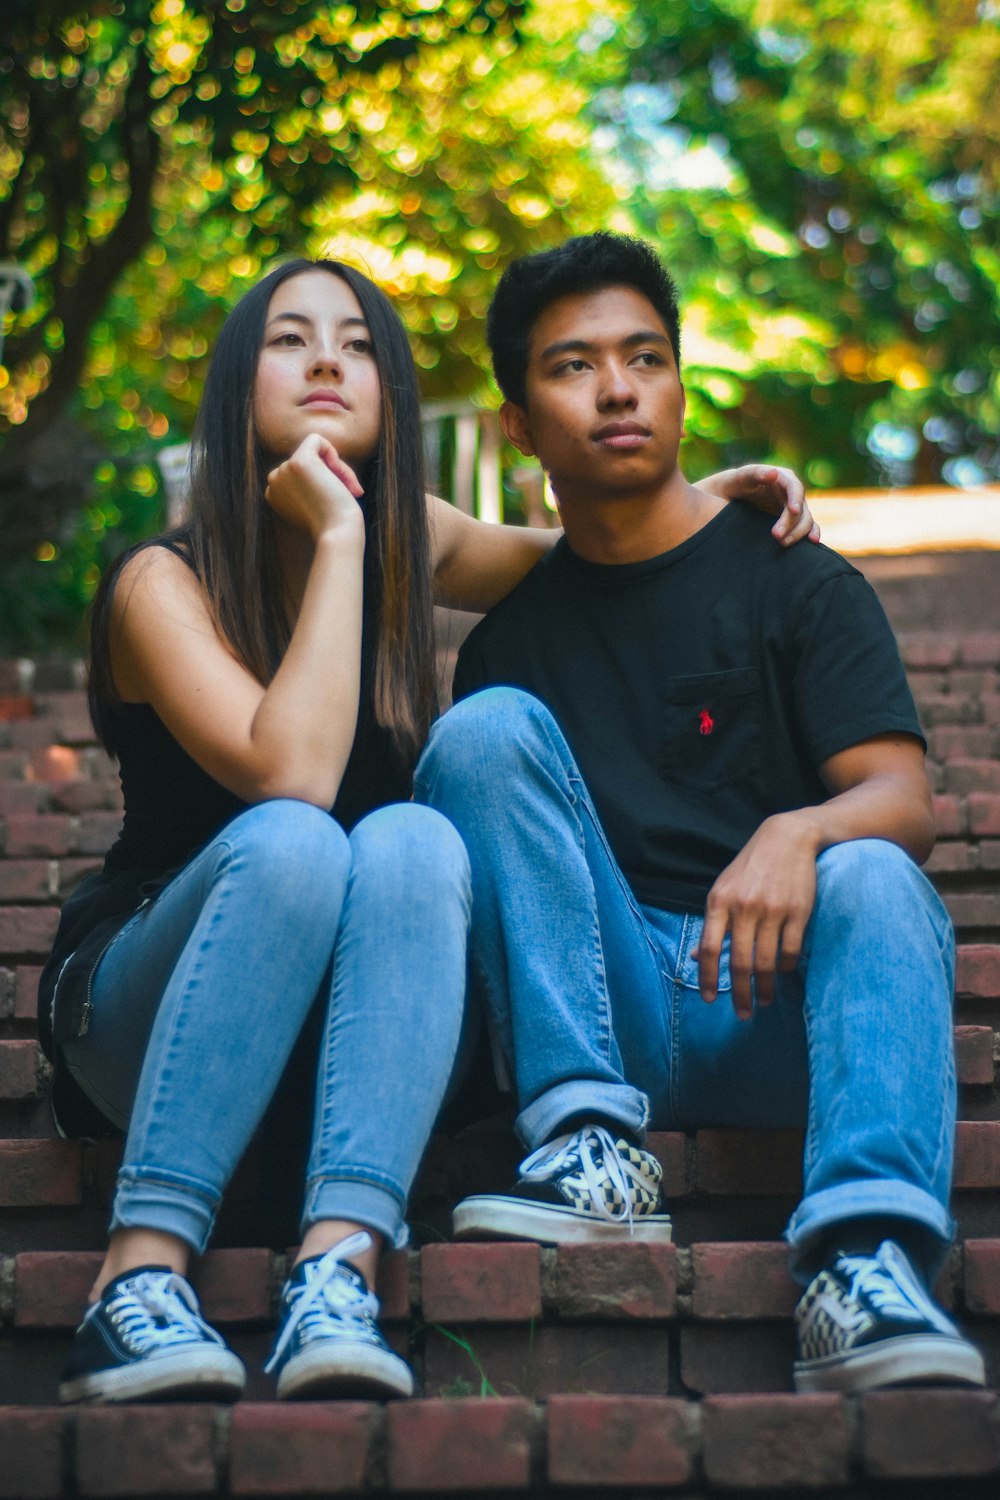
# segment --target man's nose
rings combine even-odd
[[[636,392],[627,368],[616,361],[612,361],[603,369],[599,398],[601,405],[611,407],[634,406],[636,402]]]

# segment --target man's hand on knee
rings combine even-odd
[[[815,901],[818,834],[807,810],[776,815],[767,819],[716,881],[709,894],[703,931],[698,950],[700,995],[709,1004],[717,998],[720,956],[726,935],[730,935],[730,966],[733,1006],[740,1019],[751,1017],[755,995],[760,1005],[772,1003],[776,971],[791,972],[799,961],[804,933]]]

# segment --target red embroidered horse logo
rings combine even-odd
[[[699,731],[701,735],[706,736],[711,735],[715,727],[714,721],[708,709],[703,709],[699,715]]]

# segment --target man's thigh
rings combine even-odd
[[[749,1020],[739,1020],[731,1002],[728,939],[721,957],[718,998],[709,1005],[700,998],[696,951],[702,928],[702,919],[647,910],[650,927],[662,936],[665,961],[671,966],[668,1005],[672,1051],[669,1089],[652,1100],[655,1128],[694,1129],[713,1126],[772,1128],[800,1127],[806,1123],[809,1084],[807,1044],[802,1002],[803,984],[798,973],[778,976],[772,1005],[756,1005]],[[679,941],[676,936],[678,921],[683,923]]]

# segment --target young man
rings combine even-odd
[[[418,795],[447,814],[464,836],[474,867],[473,959],[518,1099],[517,1129],[529,1151],[511,1194],[468,1198],[455,1209],[456,1234],[560,1242],[671,1237],[656,1158],[642,1148],[646,1128],[806,1125],[803,1199],[787,1229],[794,1273],[807,1287],[797,1309],[798,1389],[855,1391],[907,1380],[984,1383],[983,1360],[927,1295],[953,1232],[948,1211],[955,1091],[951,1046],[952,936],[946,912],[917,866],[934,842],[920,730],[890,629],[865,579],[826,548],[775,548],[766,519],[695,490],[677,466],[684,416],[675,289],[648,245],[602,233],[514,263],[501,278],[487,324],[507,438],[549,472],[566,534],[549,557],[469,636],[456,669],[456,708],[437,723],[418,773]]]

